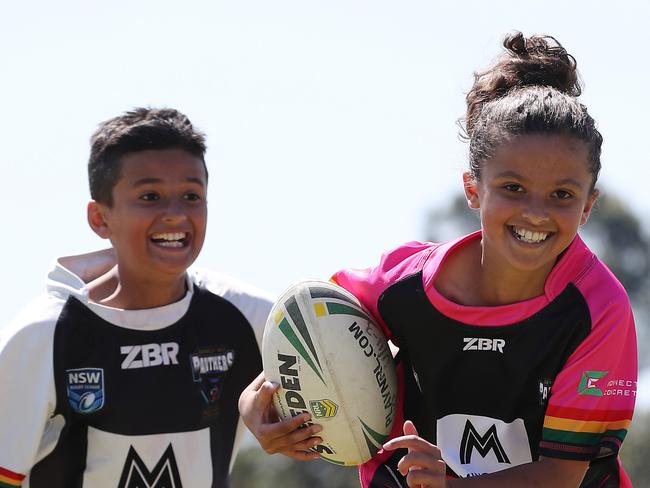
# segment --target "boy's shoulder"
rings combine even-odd
[[[31,301],[14,317],[10,323],[0,328],[0,353],[7,357],[29,355],[36,357],[46,358],[51,356],[52,345],[56,326],[64,306],[65,300],[48,294],[44,294]]]
[[[190,280],[193,284],[225,299],[231,301],[234,299],[246,300],[272,303],[274,297],[270,293],[247,282],[239,279],[216,271],[198,267],[191,267],[187,272]]]
[[[265,324],[274,302],[273,295],[251,284],[231,276],[207,269],[193,267],[187,270],[190,281],[196,286],[224,299],[236,307],[248,321],[253,329],[259,344],[260,344]]]

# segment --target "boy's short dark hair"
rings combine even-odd
[[[101,123],[91,138],[91,150],[88,165],[88,173],[91,199],[112,206],[112,190],[119,178],[121,169],[120,158],[128,153],[146,150],[180,148],[201,159],[206,170],[204,156],[206,150],[205,135],[196,129],[185,115],[175,109],[167,108],[156,109],[139,107]]]

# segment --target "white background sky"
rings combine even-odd
[[[5,324],[30,298],[43,290],[45,272],[56,256],[81,253],[106,246],[86,225],[88,139],[98,122],[140,105],[176,107],[208,135],[207,161],[210,172],[208,237],[198,264],[237,276],[279,294],[293,280],[308,277],[326,278],[339,267],[372,265],[382,251],[407,240],[423,238],[426,210],[443,205],[462,190],[460,176],[466,164],[466,145],[458,140],[456,121],[464,113],[464,95],[471,84],[473,71],[484,67],[499,53],[502,36],[511,29],[554,34],[577,59],[586,87],[583,97],[605,137],[601,186],[619,196],[648,223],[649,200],[648,61],[650,2],[485,1],[439,2],[420,0],[331,0],[95,1],[91,0],[14,2],[3,0],[0,12],[0,119],[2,180],[0,198],[3,231],[0,324]]]

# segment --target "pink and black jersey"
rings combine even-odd
[[[364,270],[342,270],[332,279],[356,295],[383,326],[389,338],[400,347],[398,370],[401,382],[399,413],[391,437],[401,435],[402,419],[413,419],[420,435],[439,446],[451,476],[466,477],[489,473],[537,460],[541,456],[591,461],[582,487],[608,487],[631,486],[618,461],[617,454],[632,417],[636,392],[637,358],[634,324],[627,294],[618,281],[577,236],[546,279],[544,294],[522,302],[492,307],[473,307],[456,304],[438,293],[433,284],[438,269],[450,252],[481,236],[480,231],[445,244],[409,243],[385,254],[377,267]],[[406,487],[395,465],[404,454],[381,451],[360,469],[363,487]]]

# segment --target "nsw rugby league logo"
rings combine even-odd
[[[69,403],[74,411],[83,414],[89,414],[97,411],[103,407],[105,398],[104,387],[104,370],[101,368],[81,368],[66,370],[66,390]]]

